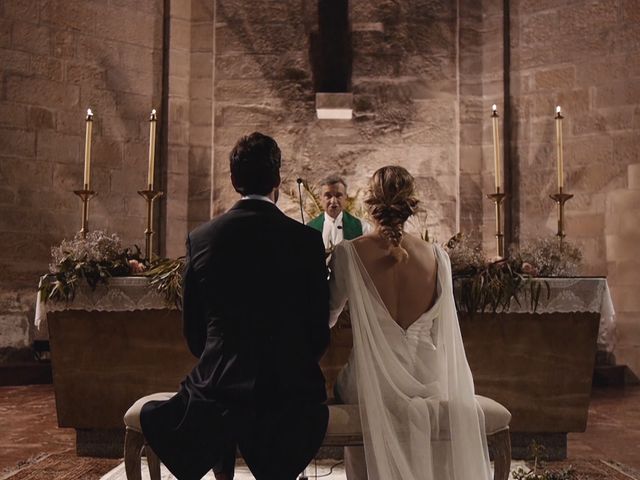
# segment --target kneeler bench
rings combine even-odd
[[[505,407],[491,399],[477,395],[478,404],[485,414],[485,428],[489,447],[494,457],[494,480],[507,480],[509,475],[511,456],[511,447],[509,429],[511,414]],[[141,398],[134,403],[125,414],[124,419],[126,427],[124,454],[127,480],[141,480],[141,454],[145,443],[140,424],[140,412],[144,404],[150,401],[167,400],[175,394],[167,391],[150,395]],[[329,405],[329,422],[326,436],[322,445],[334,447],[345,446],[363,446],[362,432],[358,405]],[[150,448],[145,448],[149,470],[151,480],[160,480],[160,461]]]

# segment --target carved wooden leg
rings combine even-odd
[[[127,480],[141,480],[141,451],[144,444],[144,436],[139,432],[126,428],[124,452],[125,466]]]
[[[145,452],[150,476],[150,480],[160,480],[161,476],[161,466],[159,458],[157,456],[149,446],[150,445],[145,445]]]
[[[488,441],[492,446],[494,457],[494,480],[507,480],[510,474],[511,448],[509,428],[507,428],[488,437]]]

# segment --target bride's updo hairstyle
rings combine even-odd
[[[407,219],[416,212],[419,201],[415,195],[415,182],[413,177],[405,168],[398,166],[386,166],[377,170],[370,179],[368,196],[365,201],[371,216],[379,227],[382,234],[389,243],[390,254],[399,262],[408,260],[408,252],[400,245],[404,231],[404,225]]]

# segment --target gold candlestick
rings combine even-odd
[[[153,204],[156,198],[163,196],[163,191],[154,191],[150,183],[147,190],[139,191],[137,193],[144,197],[147,203],[147,226],[145,232],[145,257],[150,263],[153,259],[152,242],[154,232],[153,229]]]
[[[88,231],[88,212],[89,202],[92,197],[96,195],[96,192],[91,190],[90,189],[89,185],[85,183],[83,190],[74,190],[74,194],[80,197],[83,203],[82,212],[81,229],[79,232],[82,236],[82,238],[86,238],[86,235]]]
[[[574,196],[571,194],[564,193],[562,187],[560,187],[559,192],[549,196],[557,203],[558,219],[558,229],[557,234],[561,243],[566,235],[564,231],[564,206],[567,201]]]
[[[500,192],[500,187],[496,187],[496,193],[488,194],[487,197],[492,200],[495,204],[496,216],[496,238],[497,256],[504,259],[504,235],[502,229],[502,203],[506,197],[506,194]]]

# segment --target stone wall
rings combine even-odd
[[[90,227],[119,233],[125,244],[144,243],[145,202],[135,193],[146,185],[148,145],[148,118],[150,109],[161,104],[162,0],[5,0],[0,3],[0,272],[0,357],[13,349],[27,346],[38,277],[47,270],[51,247],[80,230],[80,203],[71,191],[82,187],[85,111],[90,106],[95,114],[92,159],[92,186],[99,194],[91,203]]]
[[[638,288],[637,276],[633,285],[621,282],[620,256],[637,254],[637,245],[628,238],[636,238],[639,227],[635,220],[640,203],[619,202],[612,197],[607,211],[608,194],[628,187],[627,172],[629,165],[640,162],[640,3],[636,0],[575,0],[564,2],[519,0],[512,3],[512,63],[511,75],[514,111],[515,160],[519,171],[519,226],[522,239],[554,234],[556,229],[556,211],[548,195],[557,191],[556,174],[554,107],[561,104],[564,113],[565,165],[565,191],[575,195],[566,206],[568,240],[578,243],[584,254],[584,274],[612,276],[612,294],[614,305],[621,314],[620,344],[627,352],[620,358],[638,374],[640,369],[638,326],[640,322],[640,314],[629,291]],[[619,226],[609,219],[613,213],[626,224],[627,240],[618,242],[612,239],[620,234]]]
[[[419,191],[429,215],[427,221],[432,235],[442,241],[457,230],[458,169],[457,164],[459,107],[457,97],[457,12],[454,4],[429,1],[372,1],[356,0],[349,2],[352,27],[352,82],[354,117],[352,121],[318,120],[315,113],[314,74],[309,55],[310,40],[317,30],[318,9],[316,2],[262,0],[255,2],[218,2],[216,25],[214,213],[228,209],[237,197],[229,182],[228,155],[230,148],[241,135],[257,130],[275,136],[284,154],[283,190],[294,191],[297,176],[314,183],[329,173],[339,173],[347,179],[350,194],[363,193],[367,180],[378,167],[393,163],[403,165],[416,175]],[[284,195],[281,202],[284,210],[298,218],[295,196]]]

